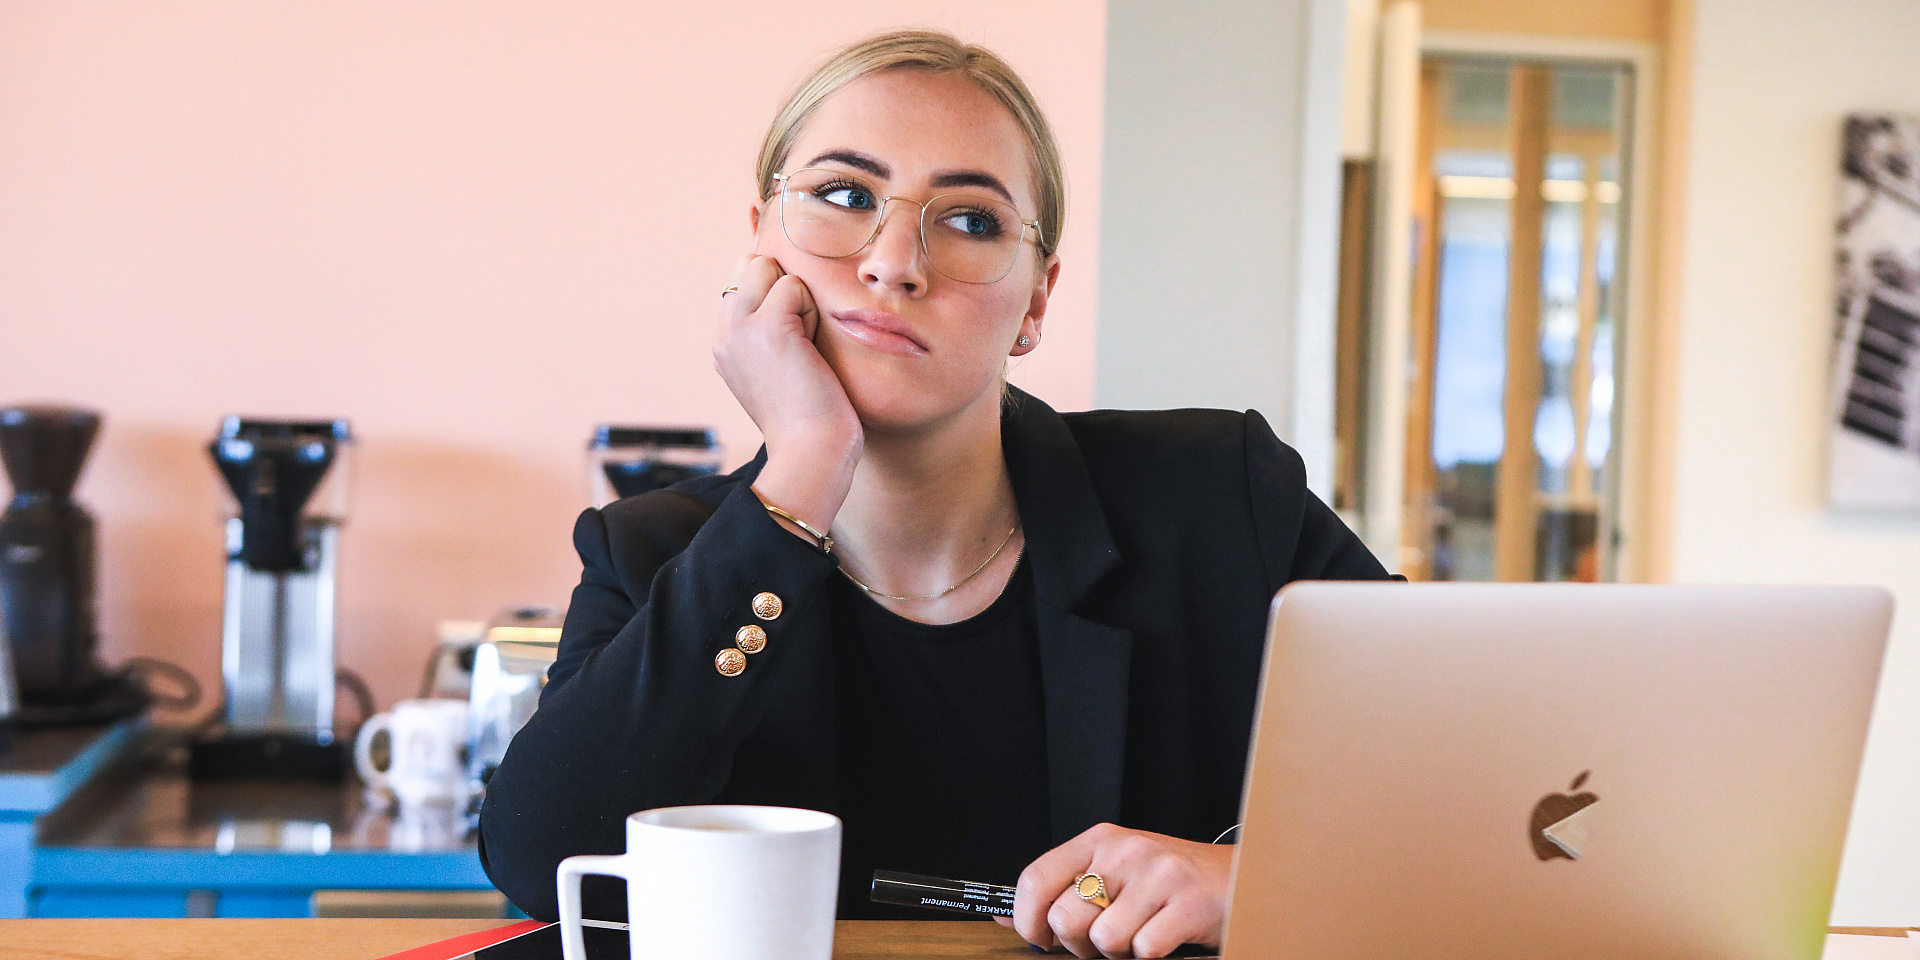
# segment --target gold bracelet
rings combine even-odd
[[[817,529],[803,520],[785,510],[763,500],[762,504],[769,513],[788,520],[813,537],[817,540],[817,544],[824,554],[831,555],[833,548],[833,539],[827,534]]]

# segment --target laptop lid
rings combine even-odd
[[[1687,960],[1810,960],[1819,956],[1892,608],[1886,591],[1860,587],[1720,587],[1514,584],[1374,584],[1302,582],[1276,596],[1246,792],[1225,954],[1228,960],[1368,958],[1683,958]]]

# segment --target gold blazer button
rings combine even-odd
[[[720,651],[715,658],[715,667],[722,676],[735,677],[743,673],[746,663],[746,655],[736,648],[727,648]]]
[[[776,594],[769,592],[761,592],[754,597],[751,604],[753,613],[761,620],[770,621],[777,619],[783,611],[783,601]]]
[[[768,638],[767,634],[760,626],[750,624],[741,627],[736,633],[735,640],[738,649],[748,654],[758,653],[765,648]]]

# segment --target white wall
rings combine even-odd
[[[1331,482],[1334,300],[1338,225],[1341,72],[1346,24],[1344,0],[1225,0],[1200,7],[1153,0],[1109,0],[1099,313],[1094,395],[1097,405],[1140,408],[1204,406],[1259,410],[1305,456],[1311,483],[1324,494]]]
[[[1884,584],[1898,595],[1899,609],[1834,915],[1839,925],[1920,925],[1920,516],[1836,515],[1822,507],[1822,460],[1829,349],[1838,144],[1841,117],[1852,110],[1895,110],[1920,114],[1920,0],[1695,0],[1697,15],[1686,203],[1673,570],[1680,581],[1862,582]]]

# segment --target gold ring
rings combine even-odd
[[[721,296],[723,299],[726,295],[739,291],[739,286],[728,286],[722,291]]]
[[[1110,902],[1103,879],[1097,874],[1088,872],[1078,876],[1074,881],[1075,892],[1081,899],[1103,909],[1109,906]]]

